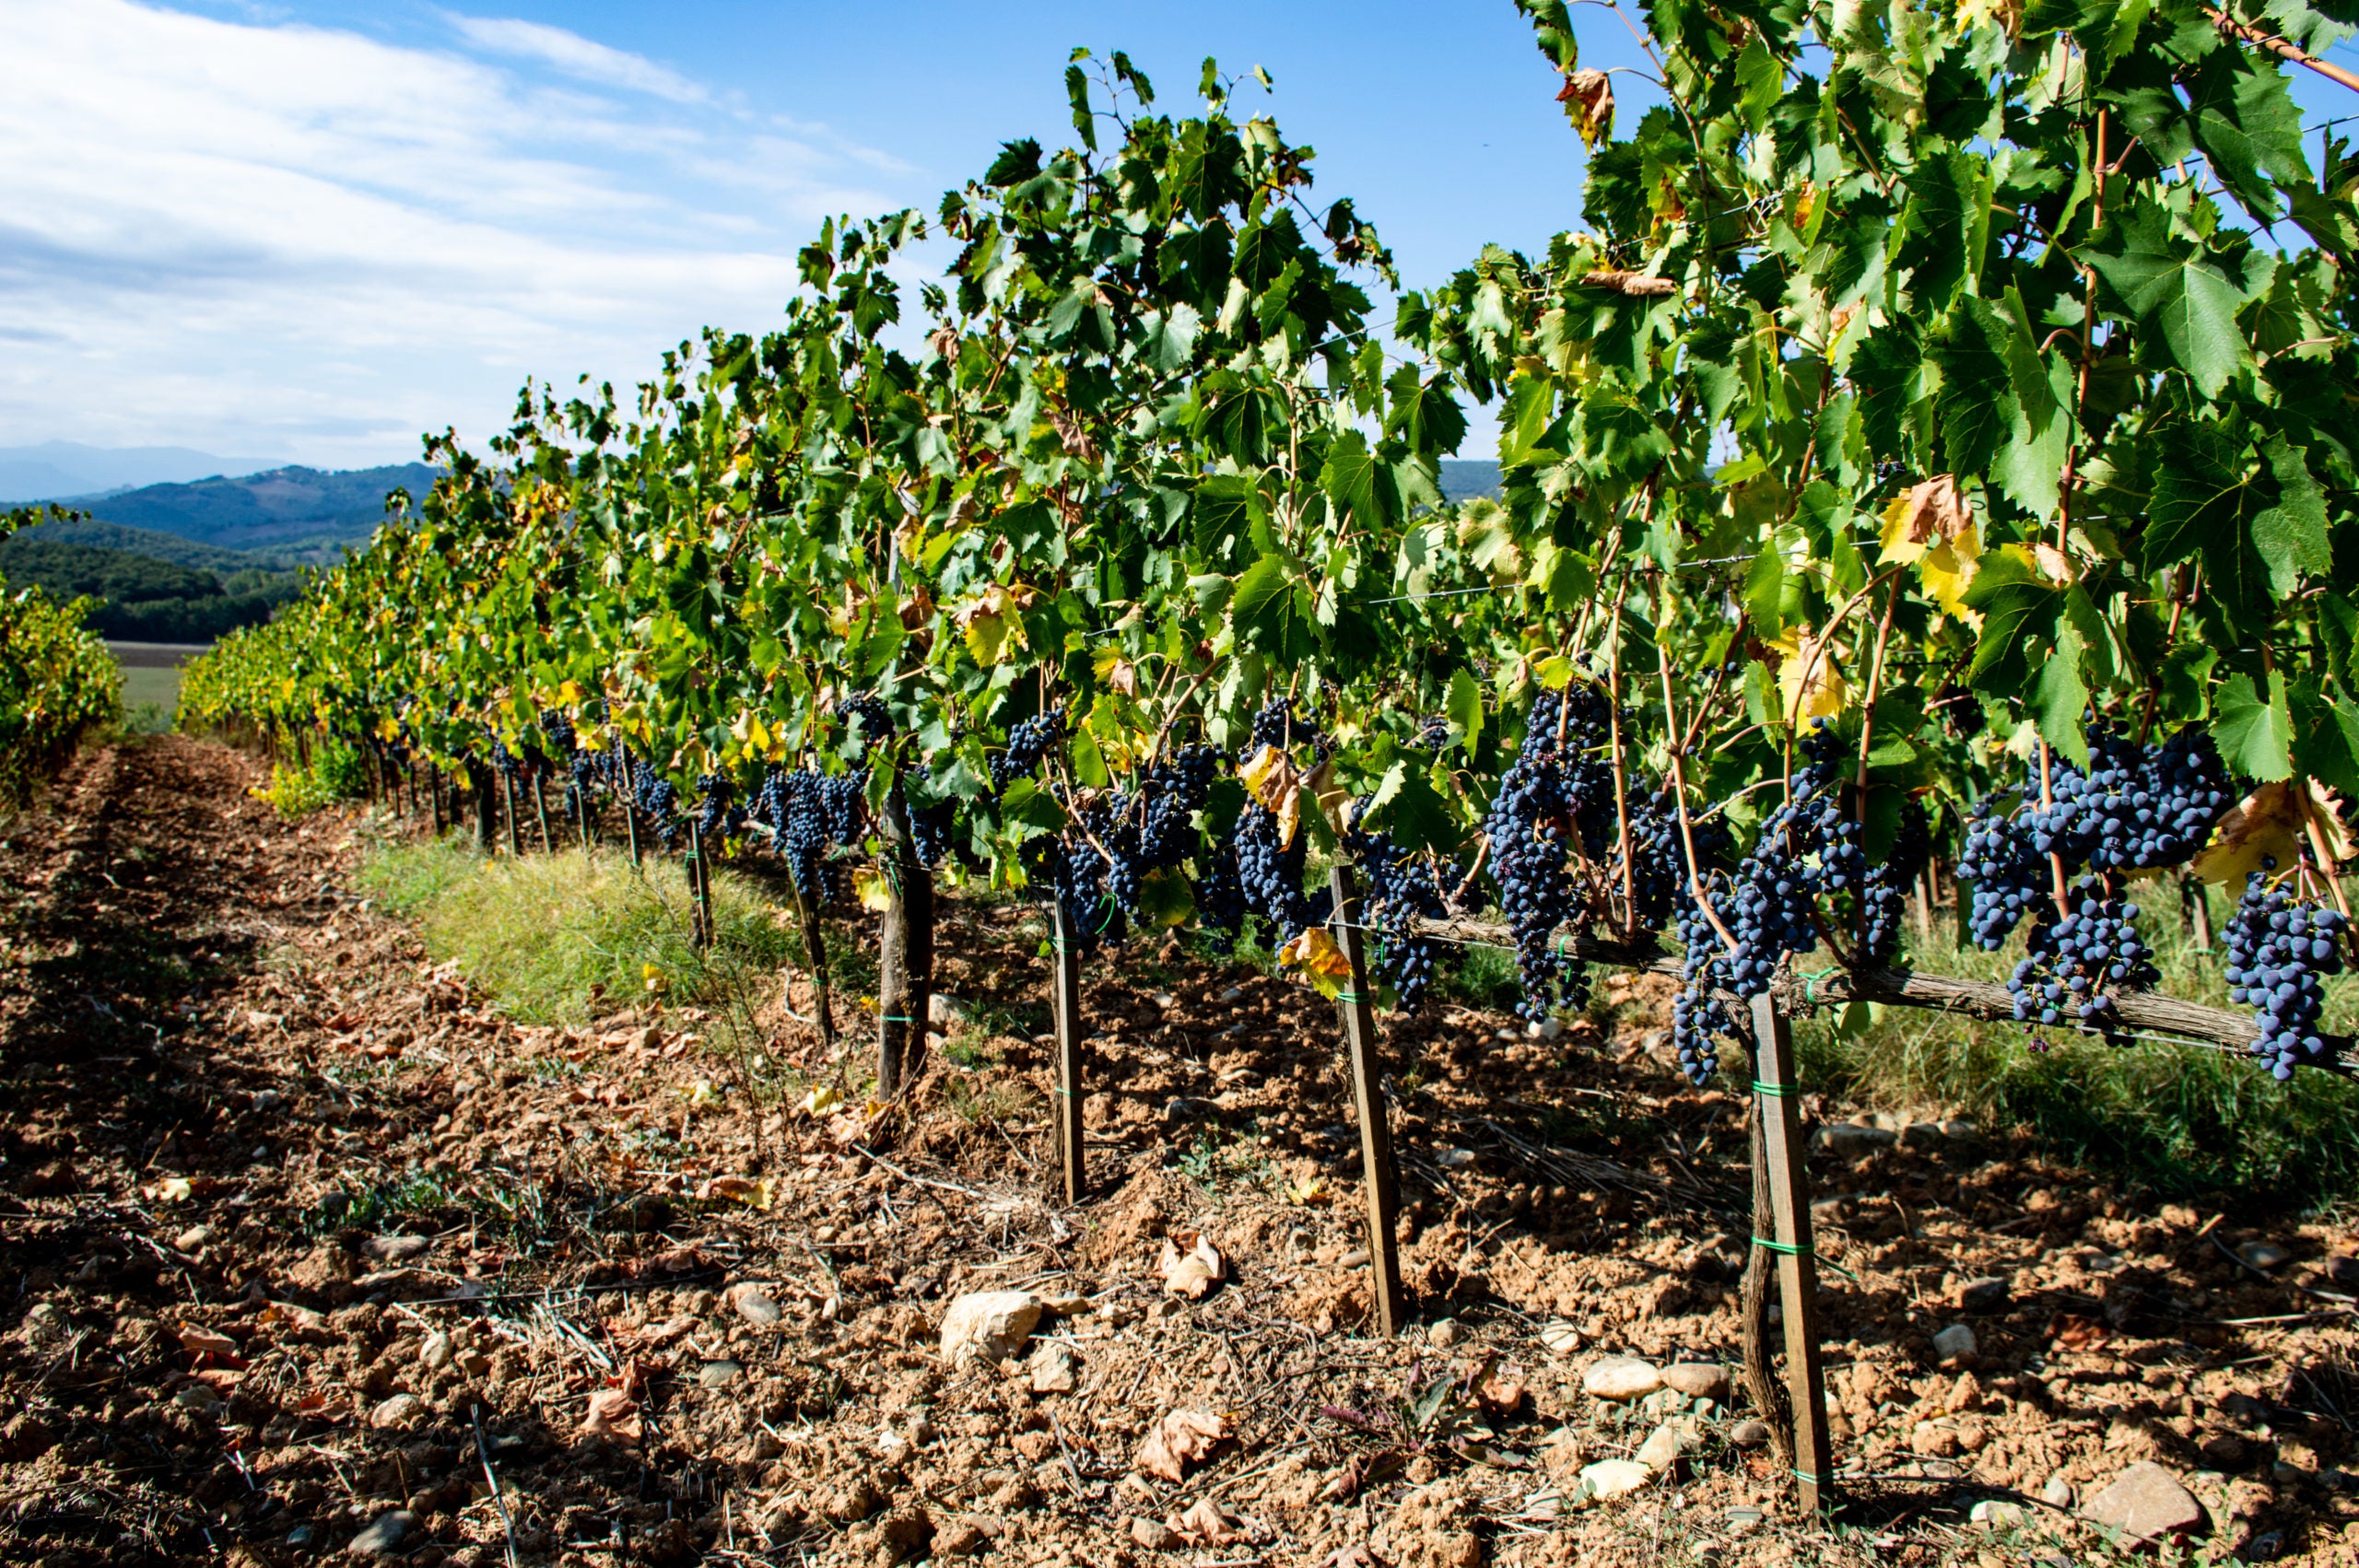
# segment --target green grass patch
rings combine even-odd
[[[360,872],[361,887],[393,911],[417,919],[428,952],[437,962],[457,961],[463,976],[512,1018],[530,1024],[580,1023],[656,992],[670,1000],[721,1004],[743,1000],[765,975],[799,956],[799,944],[757,890],[727,870],[714,874],[715,943],[700,953],[692,944],[687,880],[678,865],[650,860],[640,872],[613,851],[485,859],[452,837],[436,842],[381,845],[370,852]]]
[[[2067,1029],[2031,1030],[2010,1023],[1979,1024],[1916,1009],[1857,1007],[1797,1022],[1796,1045],[1804,1083],[1862,1106],[1905,1112],[1937,1107],[1965,1115],[1993,1129],[2027,1129],[2054,1154],[2166,1197],[2229,1194],[2260,1202],[2314,1205],[2359,1195],[2359,1083],[2306,1068],[2282,1084],[2250,1058],[2202,1047],[2133,1036],[2113,1046]],[[2142,883],[2134,893],[2163,977],[2156,989],[2184,999],[2229,1007],[2218,948],[2206,953],[2190,942],[2173,889]],[[1956,948],[1938,935],[1911,958],[1925,972],[2004,982],[2021,955],[2021,935],[1999,954]],[[2330,980],[2327,1027],[2348,1034],[2359,1011],[2359,977]],[[2224,922],[2229,906],[2215,895],[2211,905],[2215,932]]]

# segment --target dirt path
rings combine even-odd
[[[1826,1317],[1849,1511],[1833,1530],[1801,1523],[1712,1371],[1736,1355],[1733,1279],[1743,1259],[1742,1103],[1685,1093],[1647,1052],[1661,999],[1632,991],[1609,1034],[1553,1044],[1502,1035],[1505,1019],[1453,1008],[1390,1030],[1420,1327],[1398,1344],[1362,1339],[1366,1277],[1351,1217],[1356,1157],[1329,1009],[1285,983],[1141,951],[1091,970],[1093,1202],[1062,1213],[1046,1203],[1048,1062],[1039,1039],[1038,923],[1023,909],[953,903],[948,988],[968,1005],[907,1116],[871,1125],[755,1096],[701,1044],[711,1022],[690,1011],[615,1015],[576,1031],[520,1029],[492,1014],[352,892],[363,824],[328,813],[289,827],[244,793],[256,770],[225,749],[170,737],[87,755],[0,851],[0,1561],[305,1562],[367,1550],[414,1563],[985,1561],[997,1563],[1952,1562],[2103,1560],[2113,1549],[2040,1493],[2079,1504],[2146,1459],[2193,1489],[2203,1550],[2347,1564],[2359,1533],[2342,1458],[2359,1402],[2344,1232],[2143,1207],[1971,1129],[1858,1132],[1818,1163],[1825,1249],[1859,1279],[1830,1281]],[[953,1300],[992,1289],[1024,1292],[1046,1309],[1009,1368],[945,1363],[939,1332]],[[1605,1352],[1686,1363],[1694,1390],[1614,1403],[1583,1393],[1584,1371]],[[1625,1499],[1590,1504],[1583,1468],[1647,1449],[1665,1474]],[[1167,1290],[1162,1258],[1203,1241],[1227,1275],[1195,1300]],[[765,1054],[825,1081],[813,1044],[781,1013]],[[2226,1248],[2263,1242],[2294,1257],[2249,1268]]]

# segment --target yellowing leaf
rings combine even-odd
[[[1920,582],[1946,614],[1979,631],[1983,619],[1981,613],[1967,606],[1963,596],[1978,570],[1979,554],[1978,531],[1970,525],[1957,539],[1945,542],[1925,553],[1917,564]]]
[[[883,872],[874,867],[866,867],[854,871],[853,884],[858,900],[864,908],[876,912],[884,912],[890,907],[890,891]]]
[[[1330,932],[1323,927],[1309,927],[1282,948],[1277,957],[1282,965],[1299,969],[1321,994],[1332,999],[1351,978],[1351,964]]]
[[[844,1104],[842,1096],[837,1088],[827,1085],[822,1085],[808,1091],[801,1106],[804,1112],[816,1117],[826,1115]]]
[[[1848,700],[1848,684],[1834,662],[1834,651],[1807,630],[1794,629],[1768,645],[1781,652],[1782,658],[1778,675],[1785,723],[1799,725],[1819,718],[1833,718],[1844,711]]]
[[[1029,647],[1018,612],[1039,596],[1030,589],[1012,590],[1006,585],[992,583],[978,597],[955,612],[954,620],[962,631],[971,654],[983,665],[999,663],[1010,649]]]
[[[1893,565],[1913,562],[1940,543],[1957,539],[1972,526],[1971,513],[1952,474],[1942,474],[1919,483],[1890,502],[1884,509],[1881,543],[1884,559]]]
[[[2303,791],[2330,853],[2339,862],[2354,852],[2351,834],[2341,820],[2339,798],[2313,779],[2294,779],[2263,784],[2223,815],[2215,828],[2212,845],[2197,857],[2189,869],[2203,882],[2226,884],[2229,892],[2237,893],[2252,872],[2272,874],[2290,870],[2309,842],[2303,810]]]
[[[1303,1205],[1323,1204],[1331,1200],[1332,1195],[1322,1179],[1314,1176],[1288,1183],[1287,1193],[1290,1201]]]
[[[1278,819],[1282,847],[1291,847],[1299,822],[1301,778],[1291,757],[1280,748],[1265,745],[1242,766],[1238,777],[1253,798]]]
[[[1303,785],[1313,796],[1331,825],[1339,837],[1349,825],[1346,819],[1351,799],[1348,790],[1337,778],[1331,760],[1319,764],[1303,780]]]
[[[698,1196],[705,1199],[720,1198],[732,1199],[767,1212],[774,1202],[774,1186],[769,1178],[754,1178],[734,1176],[722,1176],[711,1178],[701,1186]]]

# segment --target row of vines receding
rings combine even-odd
[[[1523,0],[1589,158],[1582,221],[1535,257],[1490,247],[1440,286],[1409,289],[1352,203],[1313,194],[1312,162],[1207,62],[1198,115],[1172,117],[1125,55],[1072,64],[1073,146],[1018,140],[934,211],[827,225],[776,329],[683,343],[634,393],[530,386],[487,454],[429,440],[444,476],[299,603],[191,668],[182,701],[191,720],[361,742],[387,765],[561,784],[569,816],[620,802],[636,842],[784,859],[806,925],[858,899],[885,912],[882,1090],[904,1081],[908,1021],[926,1017],[932,889],[940,881],[1053,897],[1084,943],[1191,926],[1216,950],[1263,926],[1285,962],[1332,990],[1342,975],[1311,855],[1360,867],[1388,1003],[1414,1008],[1449,952],[1430,923],[1489,908],[1509,928],[1529,1019],[1581,1006],[1589,980],[1567,935],[1681,953],[1677,1047],[1700,1082],[1755,997],[1802,961],[1869,973],[1902,958],[1911,891],[1954,882],[1970,940],[2021,951],[2010,989],[2025,1024],[2119,1036],[2121,1001],[2155,982],[2138,900],[2189,869],[2230,896],[2229,977],[2277,1074],[2336,1058],[2322,1008],[2348,942],[2342,800],[2359,790],[2351,275],[2359,165],[2330,129],[2307,137],[2286,77],[2353,20],[2349,6],[2276,0],[2230,16],[2193,0],[1895,6],[1669,3],[1605,19],[1640,41],[1640,67],[1586,68],[1567,6]],[[1445,505],[1437,480],[1479,404],[1496,416],[1498,497]]]

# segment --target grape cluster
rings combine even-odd
[[[666,849],[674,846],[681,836],[682,824],[677,790],[665,776],[643,761],[633,757],[629,762],[633,807],[648,821]]]
[[[1192,894],[1197,918],[1214,954],[1225,955],[1232,951],[1249,910],[1239,869],[1236,826],[1234,823],[1209,849],[1201,852],[1197,860],[1202,873],[1196,881]]]
[[[1986,952],[2000,949],[2021,919],[2046,899],[2051,881],[2049,865],[2045,856],[2035,852],[2021,817],[1995,813],[1996,794],[1977,802],[1967,820],[1956,876],[1972,889],[1968,920],[1970,937]]]
[[[2252,1007],[2259,1035],[2253,1048],[2280,1081],[2289,1078],[2295,1064],[2323,1062],[2330,1053],[2317,1031],[2324,1005],[2323,978],[2343,972],[2342,939],[2348,923],[2339,911],[2292,899],[2283,891],[2271,891],[2259,872],[2250,876],[2236,914],[2224,931],[2231,1000]]]
[[[1913,800],[1902,804],[1900,820],[1890,853],[1867,867],[1860,891],[1861,915],[1861,942],[1859,956],[1863,963],[1887,964],[1898,952],[1907,892],[1931,858],[1932,843],[1930,820],[1923,807]]]
[[[848,695],[839,701],[837,710],[846,721],[850,736],[859,742],[858,755],[864,758],[869,749],[880,741],[887,739],[895,732],[887,706],[875,692],[863,690]]]
[[[1691,896],[1680,903],[1677,930],[1683,948],[1682,989],[1674,1000],[1672,1014],[1672,1043],[1680,1070],[1697,1087],[1707,1083],[1718,1068],[1718,1053],[1712,1038],[1715,1034],[1745,1034],[1714,992],[1729,988],[1731,954],[1703,905]],[[1705,895],[1717,905],[1726,904],[1727,877],[1716,873],[1704,879]]]
[[[1397,1006],[1403,1012],[1415,1012],[1435,976],[1439,944],[1419,933],[1420,919],[1443,918],[1448,911],[1428,861],[1398,847],[1389,834],[1355,829],[1344,835],[1343,848],[1357,863],[1367,880],[1361,901],[1361,919],[1376,938],[1372,968],[1393,987]]]
[[[1275,815],[1256,802],[1249,801],[1240,812],[1233,838],[1239,888],[1248,909],[1266,919],[1280,931],[1282,942],[1290,942],[1314,922],[1314,910],[1302,891],[1307,841],[1299,832],[1291,846],[1282,845],[1280,825]]]
[[[1589,755],[1609,740],[1611,713],[1595,691],[1578,685],[1561,693],[1539,692],[1524,720],[1524,744],[1501,778],[1483,827],[1491,844],[1491,880],[1498,883],[1498,902],[1515,942],[1515,965],[1525,989],[1516,1014],[1535,1024],[1559,1009],[1578,1009],[1588,1001],[1588,966],[1554,941],[1558,927],[1580,919],[1580,886],[1570,866],[1576,848],[1597,857],[1614,836],[1614,768]]]
[[[910,813],[912,847],[921,865],[930,870],[937,867],[951,851],[956,817],[957,801],[947,799],[930,805],[913,808]]]
[[[748,813],[735,804],[734,790],[720,774],[707,774],[698,779],[698,802],[696,817],[697,832],[702,840],[710,841],[741,830]]]
[[[1015,779],[1030,775],[1063,733],[1064,710],[1062,704],[1016,722],[1011,731],[1006,750],[992,756],[990,764],[994,793],[1003,793]]]
[[[1251,723],[1251,746],[1256,749],[1267,746],[1288,752],[1296,745],[1309,743],[1322,762],[1332,754],[1332,740],[1310,722],[1296,718],[1290,702],[1274,696],[1256,712]]]
[[[1634,793],[1630,807],[1630,884],[1635,922],[1641,930],[1660,930],[1689,899],[1688,842],[1692,839],[1699,876],[1723,866],[1731,847],[1728,833],[1717,817],[1693,815],[1683,829],[1677,802],[1667,789],[1655,789],[1641,798]],[[1620,875],[1618,848],[1614,869]]]
[[[2086,1033],[2103,1033],[2117,1020],[2115,992],[2150,986],[2158,977],[2150,951],[2136,929],[2139,907],[2109,894],[2100,879],[2083,878],[2075,887],[2066,913],[2038,921],[2028,942],[2029,956],[2019,962],[2008,983],[2017,1022],[2052,1024],[2071,1021]]]

